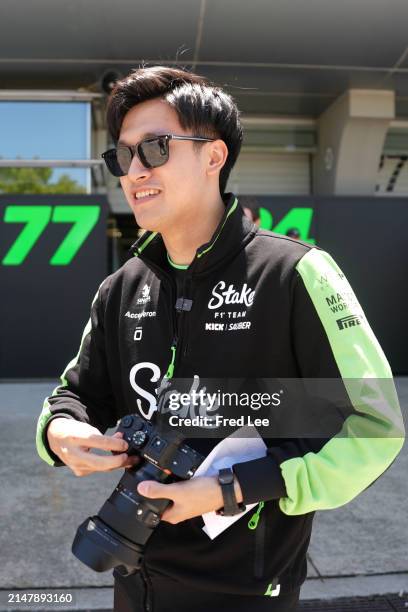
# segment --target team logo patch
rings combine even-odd
[[[208,304],[208,309],[213,312],[213,317],[216,321],[209,321],[205,322],[204,327],[205,331],[220,332],[247,330],[251,329],[251,321],[244,321],[232,322],[231,319],[246,319],[248,310],[254,302],[255,292],[246,282],[240,288],[236,288],[233,284],[226,285],[225,281],[220,281],[213,287]],[[233,307],[236,305],[242,305],[245,309],[226,309],[227,306]]]
[[[141,295],[142,296],[137,299],[137,304],[145,304],[149,302],[151,298],[150,297],[150,287],[146,284],[145,284],[142,289]]]
[[[214,287],[212,291],[212,297],[208,303],[208,308],[212,310],[220,308],[225,304],[227,305],[232,304],[243,304],[247,307],[251,306],[254,300],[255,291],[253,290],[245,283],[240,290],[236,290],[233,284],[230,284],[227,289],[225,281],[219,281]]]

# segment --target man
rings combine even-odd
[[[167,485],[148,480],[138,485],[138,493],[151,498],[165,498],[172,501],[148,542],[141,572],[128,578],[115,571],[115,611],[138,610],[252,610],[292,611],[297,609],[300,587],[306,576],[306,555],[315,511],[337,507],[353,499],[388,468],[402,448],[403,424],[389,366],[345,277],[328,254],[302,242],[259,229],[244,215],[236,197],[225,193],[226,181],[239,153],[242,137],[238,111],[230,96],[201,77],[172,68],[155,67],[136,70],[117,84],[108,102],[108,126],[116,147],[103,155],[110,171],[120,178],[122,188],[139,226],[148,231],[133,246],[133,258],[101,284],[94,301],[78,355],[66,368],[60,385],[46,401],[38,426],[37,444],[40,455],[52,465],[68,465],[77,476],[129,467],[135,463],[120,435],[102,435],[124,415],[137,412],[149,420],[162,400],[154,395],[160,381],[218,379],[337,379],[348,391],[334,407],[338,419],[325,437],[267,436],[267,456],[247,461],[231,460],[227,482],[216,476],[203,476]],[[212,540],[203,532],[202,514],[223,509],[228,515],[241,512],[240,503],[259,503],[254,513],[246,514]],[[350,386],[347,379],[387,379],[386,394],[372,385],[366,395],[361,384]],[[206,439],[192,439],[198,451],[207,453],[219,440]],[[113,457],[93,454],[95,448],[117,452]],[[197,414],[196,406],[188,406],[188,416]],[[332,310],[341,301],[340,315]],[[301,415],[308,424],[310,414]]]

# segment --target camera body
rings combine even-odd
[[[203,460],[203,456],[183,442],[183,436],[177,431],[158,425],[154,417],[150,422],[135,414],[122,417],[117,429],[128,443],[128,455],[139,455],[141,460],[138,465],[126,470],[115,489],[99,511],[98,515],[90,517],[79,526],[72,547],[73,554],[91,569],[100,572],[116,567],[124,575],[128,575],[138,570],[142,562],[146,543],[160,522],[162,514],[171,501],[167,499],[149,499],[138,493],[137,487],[140,482],[147,480],[168,483],[191,478]]]
[[[191,478],[204,458],[193,449],[182,443],[183,438],[179,432],[169,429],[165,431],[158,427],[151,421],[146,421],[136,414],[126,416],[121,420],[117,430],[123,433],[123,438],[129,445],[127,455],[139,455],[144,459],[177,479],[185,480]]]

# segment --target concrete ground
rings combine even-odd
[[[18,593],[22,588],[31,592],[56,589],[71,593],[74,600],[71,604],[60,604],[53,609],[88,610],[109,610],[112,605],[112,578],[110,574],[97,574],[85,567],[71,553],[71,543],[77,527],[87,516],[95,513],[118,481],[118,473],[98,474],[85,478],[76,478],[67,468],[51,468],[38,458],[34,443],[36,421],[44,398],[56,385],[52,382],[0,383],[1,502],[0,507],[0,611],[28,609],[9,602],[8,592]],[[401,609],[408,609],[408,574],[408,498],[407,494],[408,448],[407,443],[389,470],[372,486],[347,505],[331,511],[321,511],[316,514],[310,547],[308,577],[301,591],[302,609],[309,611],[312,600],[331,600],[341,597],[400,594]],[[408,410],[408,378],[398,378],[396,382],[406,425]],[[400,609],[396,607],[377,607],[373,606],[360,609]],[[316,604],[316,610],[343,608],[320,607]],[[39,605],[36,610],[53,608]]]

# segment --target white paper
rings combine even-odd
[[[211,452],[202,463],[196,471],[193,477],[202,476],[211,476],[218,475],[219,469],[230,467],[234,464],[260,458],[265,456],[267,447],[255,428],[247,426],[241,428],[222,440]],[[202,515],[205,525],[202,530],[212,539],[229,527],[258,504],[254,503],[246,506],[246,510],[240,514],[230,517],[224,517],[216,514],[216,512],[210,512]]]

